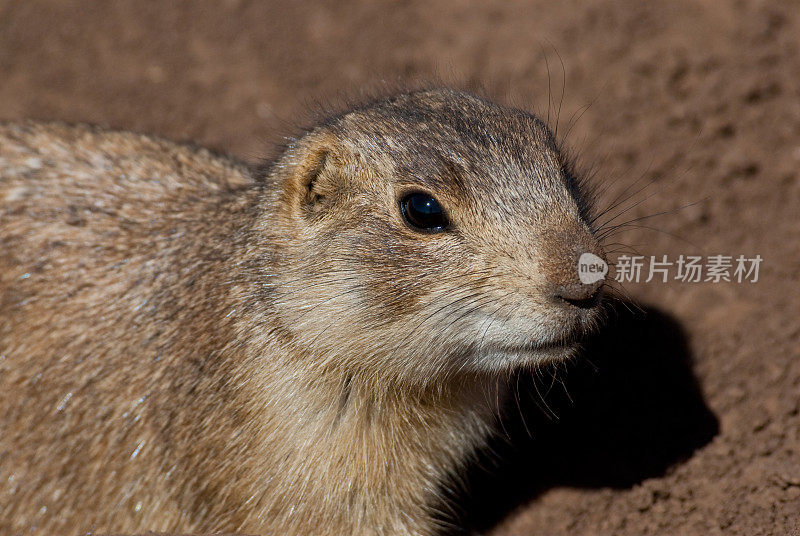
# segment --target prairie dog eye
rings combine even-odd
[[[404,218],[411,227],[418,231],[430,233],[436,233],[444,231],[449,224],[447,217],[443,209],[436,199],[427,193],[417,192],[406,195],[400,202],[400,209]]]

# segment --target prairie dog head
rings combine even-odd
[[[456,373],[495,372],[567,357],[573,352],[576,338],[596,324],[602,280],[589,284],[580,283],[578,264],[582,253],[605,257],[589,226],[576,184],[568,172],[551,133],[539,119],[523,111],[502,107],[454,90],[432,90],[399,95],[352,111],[316,128],[296,143],[273,168],[271,178],[278,190],[272,219],[264,224],[281,243],[276,272],[269,275],[281,324],[313,360],[356,374],[390,377],[408,382],[430,382]]]

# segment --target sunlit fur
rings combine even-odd
[[[453,91],[433,90],[397,95],[330,118],[295,142],[269,167],[256,171],[207,151],[131,134],[52,124],[0,124],[0,531],[50,533],[172,531],[189,532],[232,531],[289,535],[430,534],[436,531],[443,506],[440,486],[453,478],[490,435],[505,398],[506,372],[566,358],[597,320],[597,308],[574,307],[556,297],[558,290],[577,283],[577,258],[584,250],[603,255],[585,220],[585,212],[549,130],[534,116]],[[398,201],[409,191],[425,191],[440,201],[452,225],[443,233],[423,234],[404,223]]]

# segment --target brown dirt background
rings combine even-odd
[[[93,2],[83,1],[21,2],[0,0],[0,119],[56,119],[96,123],[195,141],[252,161],[270,152],[270,142],[305,120],[309,107],[378,86],[438,78],[547,115],[562,135],[579,114],[565,142],[594,173],[594,181],[605,187],[604,206],[626,189],[651,184],[631,201],[644,200],[617,221],[697,203],[642,223],[664,232],[634,227],[617,238],[645,255],[716,254],[763,256],[758,283],[628,284],[625,290],[644,306],[647,316],[622,310],[589,351],[592,366],[577,366],[562,378],[573,401],[567,404],[560,386],[544,397],[560,416],[547,419],[547,408],[530,412],[534,438],[518,440],[505,468],[490,464],[490,474],[476,475],[473,496],[462,503],[470,523],[494,535],[561,534],[743,534],[800,534],[800,225],[800,3],[787,1],[559,2],[469,1],[337,2]],[[509,437],[519,437],[519,424],[509,423]]]

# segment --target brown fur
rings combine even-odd
[[[577,284],[576,258],[583,251],[601,252],[583,216],[583,205],[548,130],[535,118],[452,90],[408,93],[361,107],[322,123],[290,147],[276,163],[259,172],[206,151],[133,134],[51,124],[0,124],[0,531],[73,534],[89,531],[235,531],[282,534],[430,534],[436,530],[440,488],[489,437],[504,395],[504,372],[569,356],[576,336],[596,322],[597,307],[579,308],[558,298],[558,293]],[[410,188],[432,192],[449,213],[453,228],[442,234],[420,234],[405,225],[397,201]]]

